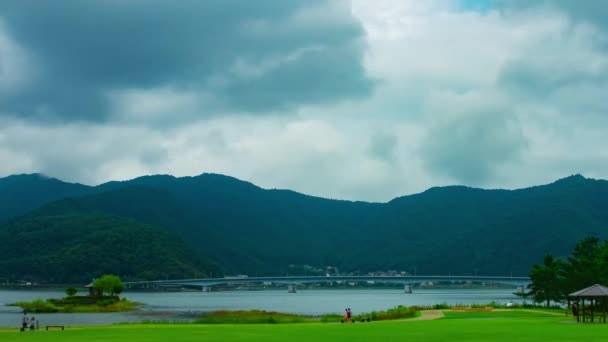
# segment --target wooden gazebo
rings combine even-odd
[[[93,282],[91,282],[91,283],[84,286],[88,291],[89,298],[90,297],[102,297],[103,293],[102,293],[101,289],[97,289],[93,286]]]
[[[589,287],[569,294],[569,300],[576,304],[575,310],[573,310],[577,317],[577,322],[596,322],[596,318],[598,318],[597,322],[606,323],[606,315],[608,300],[608,287],[597,284]]]

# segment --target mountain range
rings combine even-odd
[[[0,278],[27,279],[54,282],[82,280],[100,273],[118,273],[127,279],[144,279],[209,276],[225,274],[280,275],[308,272],[324,273],[329,265],[343,273],[397,270],[420,274],[489,275],[527,275],[532,264],[540,262],[546,252],[565,257],[578,241],[588,235],[608,238],[608,181],[589,179],[577,174],[546,185],[514,190],[486,190],[460,186],[436,187],[418,194],[400,197],[386,203],[374,203],[333,200],[310,196],[287,190],[268,190],[231,177],[214,174],[178,178],[164,175],[146,176],[127,181],[107,183],[94,187],[64,182],[37,174],[0,177],[0,239],[10,242],[0,246]]]

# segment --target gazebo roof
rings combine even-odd
[[[608,287],[603,286],[599,284],[594,285],[586,288],[572,293],[568,296],[573,297],[608,297]]]

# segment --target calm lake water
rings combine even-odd
[[[300,290],[296,293],[289,293],[285,290],[202,292],[127,292],[122,295],[132,300],[146,304],[138,312],[122,313],[68,314],[35,314],[41,325],[84,325],[107,324],[125,322],[140,322],[146,320],[189,320],[195,313],[219,310],[238,310],[255,309],[313,315],[328,313],[341,314],[345,307],[350,307],[354,313],[367,312],[374,310],[382,310],[399,305],[409,306],[414,305],[487,303],[493,301],[503,303],[512,302],[516,303],[522,301],[512,293],[516,289],[415,289],[413,294],[404,294],[402,289],[307,290]],[[22,291],[0,290],[0,326],[17,326],[21,318],[21,308],[6,306],[6,304],[22,301],[29,301],[39,298],[60,298],[66,295],[61,291]]]

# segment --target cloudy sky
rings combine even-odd
[[[285,188],[332,198],[385,201],[399,195],[415,193],[432,186],[459,184],[489,188],[517,188],[549,182],[576,173],[595,178],[608,178],[608,1],[432,0],[255,0],[91,0],[69,1],[3,0],[0,4],[0,175],[39,172],[68,181],[92,184],[158,173],[182,176],[211,172],[230,175],[269,188]]]

